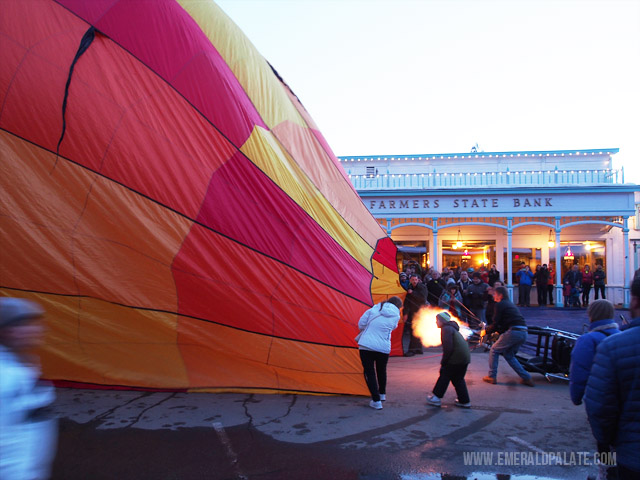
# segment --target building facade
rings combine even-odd
[[[619,149],[596,150],[495,152],[478,152],[451,154],[401,156],[360,156],[340,157],[340,161],[366,206],[398,246],[398,268],[402,271],[408,262],[416,262],[423,268],[477,268],[495,264],[512,295],[516,284],[516,273],[523,262],[535,270],[537,265],[548,264],[553,270],[554,304],[563,306],[562,277],[574,264],[594,270],[601,264],[606,273],[606,296],[615,303],[628,307],[630,283],[638,266],[640,236],[636,195],[639,185],[624,183],[624,170],[615,168],[613,158]]]

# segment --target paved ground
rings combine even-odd
[[[519,385],[517,376],[501,360],[498,385],[489,385],[480,380],[486,373],[488,353],[478,350],[474,351],[467,379],[474,408],[467,410],[454,407],[455,392],[448,390],[442,409],[425,405],[425,398],[438,376],[439,349],[431,349],[422,356],[390,359],[388,397],[381,412],[369,408],[365,397],[243,394],[196,394],[58,389],[57,410],[61,417],[59,449],[54,468],[55,479],[201,479],[415,479],[458,478],[496,479],[498,474],[511,474],[513,479],[553,478],[582,479],[596,475],[596,467],[584,464],[592,461],[595,447],[582,406],[572,406],[565,381],[548,382],[542,375],[534,375],[535,388]],[[534,307],[522,310],[530,323],[580,333],[586,312]]]

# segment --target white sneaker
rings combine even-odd
[[[386,395],[384,394],[380,394],[380,401],[386,401]]]
[[[441,407],[441,399],[433,394],[427,398],[427,404],[434,406]]]
[[[463,408],[471,408],[471,404],[470,402],[464,403],[459,402],[459,401],[457,398],[455,401],[455,406]]]
[[[383,408],[382,403],[381,401],[375,401],[371,400],[369,404],[370,407],[375,409],[379,410]]]

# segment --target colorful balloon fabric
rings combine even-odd
[[[299,100],[249,41],[214,2],[199,0],[126,1],[122,0],[5,0],[0,3],[0,238],[0,295],[30,298],[47,309],[48,336],[40,353],[45,377],[63,384],[150,389],[367,394],[354,337],[360,315],[371,305],[375,270],[395,272],[395,247],[362,203],[337,160]]]

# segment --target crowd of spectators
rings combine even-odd
[[[484,265],[476,269],[472,268],[444,267],[440,272],[433,268],[423,269],[416,261],[409,261],[400,276],[400,285],[407,291],[410,287],[409,277],[414,273],[427,290],[427,304],[447,309],[455,316],[460,318],[460,314],[483,321],[487,313],[486,304],[491,301],[491,290],[497,282],[499,286],[504,284],[500,273],[494,264],[489,269]],[[562,277],[564,307],[585,307],[589,305],[590,291],[594,290],[595,299],[605,298],[605,273],[602,265],[598,265],[594,271],[586,264],[582,272],[577,264]],[[518,307],[531,307],[531,288],[536,285],[537,306],[553,305],[553,294],[555,286],[555,271],[546,264],[536,266],[534,271],[523,261],[519,270],[513,275],[518,288]],[[455,293],[449,286],[456,286]]]

